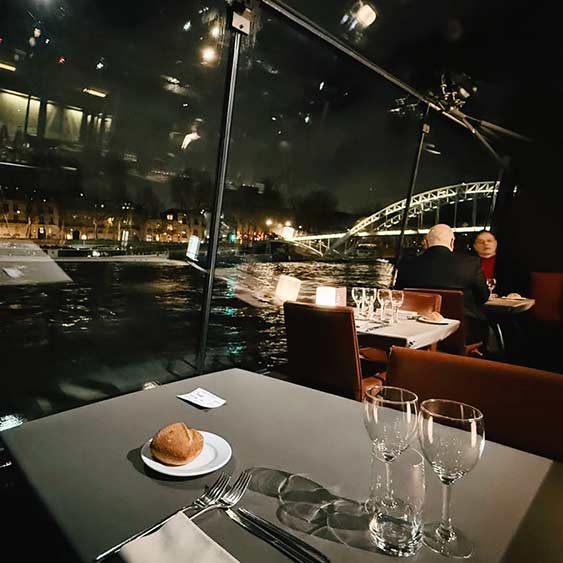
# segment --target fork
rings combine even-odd
[[[222,473],[212,486],[191,503],[175,511],[157,523],[146,528],[136,533],[100,554],[94,560],[96,563],[104,560],[108,557],[120,551],[128,543],[138,538],[143,537],[157,530],[178,514],[194,508],[204,509],[206,507],[218,502],[225,493],[231,478],[230,474]]]
[[[190,517],[191,520],[194,520],[203,514],[211,510],[219,508],[222,509],[227,509],[232,507],[237,504],[245,493],[251,481],[252,475],[249,471],[244,470],[239,476],[233,485],[220,497],[218,501],[208,505],[197,512]]]

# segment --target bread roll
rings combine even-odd
[[[518,293],[511,293],[507,295],[508,300],[509,299],[520,299],[523,297]]]
[[[439,312],[435,311],[433,311],[425,318],[427,318],[434,321],[442,321],[445,319],[444,318]]]
[[[174,466],[183,465],[195,459],[201,452],[203,448],[203,437],[197,430],[188,428],[183,422],[175,422],[164,427],[155,434],[150,445],[150,450],[153,457],[157,460],[165,464]]]

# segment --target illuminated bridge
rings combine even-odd
[[[498,188],[498,182],[492,181],[480,181],[482,182],[463,183],[434,189],[414,195],[412,199],[408,214],[409,222],[416,218],[418,227],[413,229],[407,222],[406,234],[422,234],[429,230],[423,227],[425,214],[432,212],[433,224],[440,221],[440,207],[454,204],[454,218],[453,222],[454,230],[458,232],[469,232],[482,230],[483,226],[477,224],[477,200],[482,199],[495,199]],[[406,204],[406,199],[402,199],[369,216],[362,219],[345,232],[306,236],[286,237],[287,240],[316,254],[322,256],[329,254],[348,254],[356,248],[358,241],[365,237],[400,235],[399,228]],[[458,204],[472,200],[472,208],[471,225],[456,226]]]

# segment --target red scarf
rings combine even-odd
[[[495,272],[496,256],[497,255],[493,255],[493,256],[485,258],[481,258],[481,268],[483,272],[486,279],[491,279],[495,277],[494,272]]]

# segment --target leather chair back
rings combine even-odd
[[[404,291],[404,300],[401,308],[407,311],[413,311],[421,315],[427,315],[433,312],[441,312],[441,307],[442,299],[441,295],[433,293],[424,293],[416,291]]]
[[[481,410],[484,414],[486,436],[493,441],[563,462],[563,418],[560,413],[563,402],[563,377],[555,373],[491,361],[440,353],[393,347],[388,364],[386,384],[405,388],[416,393],[421,401],[431,398],[451,399],[469,404]]]
[[[457,331],[444,340],[438,343],[438,350],[451,354],[466,355],[465,344],[464,311],[464,299],[463,292],[459,290],[433,289],[427,288],[407,288],[404,292],[420,292],[440,295],[441,299],[441,305],[440,312],[445,318],[455,319],[460,321],[460,326]]]
[[[562,294],[563,288],[563,273],[553,273],[531,272],[531,297],[536,300],[535,306],[531,309],[532,316],[540,322],[561,324],[561,316],[563,309],[563,298]]]
[[[362,401],[362,374],[353,311],[352,307],[335,307],[288,301],[284,303],[284,310],[289,362],[289,370],[292,381],[298,384]]]

